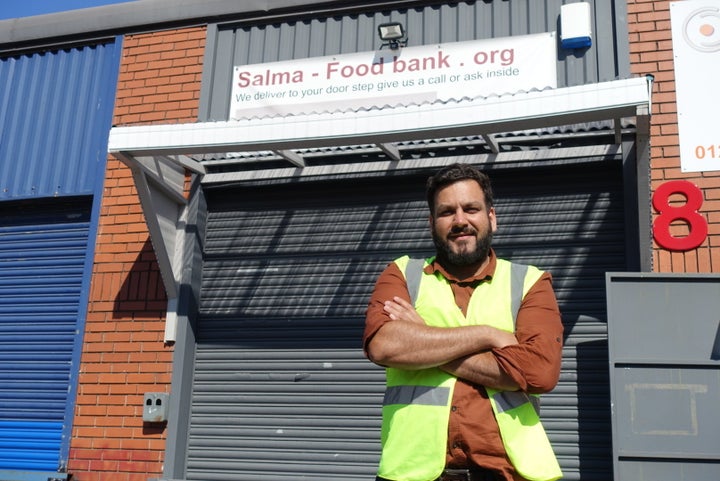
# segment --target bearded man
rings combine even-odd
[[[490,245],[498,224],[489,177],[469,164],[452,164],[428,179],[427,188],[430,230],[437,254],[427,259],[400,258],[389,264],[378,279],[368,305],[363,343],[366,355],[371,361],[386,368],[386,393],[383,401],[382,452],[376,481],[553,481],[563,476],[539,419],[538,395],[552,390],[558,381],[561,364],[563,328],[550,274],[529,266],[498,259]]]

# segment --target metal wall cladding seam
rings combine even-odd
[[[100,168],[104,171],[109,131],[114,101],[120,46],[113,42],[105,44],[13,56],[0,59],[0,145],[0,199],[19,199],[91,194],[96,191]]]
[[[31,470],[56,471],[60,463],[60,452],[71,369],[71,362],[76,335],[83,272],[88,242],[90,201],[85,205],[74,206],[62,213],[53,208],[41,208],[29,211],[18,207],[16,203],[0,203],[0,208],[6,208],[0,216],[0,407],[0,470]]]
[[[231,93],[232,67],[238,65],[255,64],[349,53],[373,51],[379,48],[381,43],[377,36],[377,25],[389,21],[400,21],[406,26],[409,46],[426,45],[559,31],[559,17],[563,0],[527,0],[499,1],[492,1],[434,4],[408,9],[348,15],[327,16],[267,24],[219,25],[216,38],[209,40],[206,68],[210,69],[210,80],[203,90],[203,120],[227,120]],[[626,77],[630,74],[625,15],[626,6],[621,0],[605,1],[591,1],[593,28],[593,47],[582,51],[563,50],[558,45],[558,87],[574,86]]]
[[[382,370],[365,359],[360,344],[367,301],[377,275],[391,259],[403,254],[424,255],[432,253],[424,194],[425,175],[324,183],[207,190],[208,216],[189,433],[186,479],[254,481],[271,477],[281,481],[301,478],[352,481],[372,479],[379,454],[380,407],[384,388]],[[531,169],[493,169],[499,230],[494,241],[499,255],[551,271],[566,328],[563,367],[559,386],[543,399],[543,419],[567,479],[604,480],[611,476],[610,430],[604,272],[623,269],[625,262],[621,165],[619,159],[592,164]]]

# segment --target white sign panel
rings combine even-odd
[[[270,63],[238,66],[234,67],[230,119],[381,107],[435,101],[495,95],[557,86],[555,33],[542,34],[426,46],[408,47],[392,50],[386,47],[377,51]]]
[[[690,0],[670,3],[678,118],[678,125],[680,145],[681,171],[685,172],[720,171],[720,131],[717,120],[716,109],[720,102],[720,90],[717,83],[720,78],[720,2],[716,0]]]

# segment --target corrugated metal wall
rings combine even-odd
[[[107,154],[107,143],[114,101],[120,50],[119,41],[104,44],[12,56],[0,59],[0,200],[94,194],[98,182],[102,181]]]
[[[410,46],[532,34],[559,30],[559,16],[563,0],[496,0],[445,4],[430,3],[411,9],[377,12],[357,13],[350,15],[328,15],[280,21],[219,26],[216,36],[208,39],[203,96],[201,110],[201,120],[227,120],[228,116],[233,66],[376,50],[381,45],[377,35],[377,25],[390,20],[402,22],[407,28]],[[558,87],[572,86],[627,77],[629,73],[629,55],[627,50],[626,3],[620,0],[591,0],[593,27],[593,47],[581,53],[558,48]]]
[[[25,472],[48,479],[65,468],[68,456],[87,297],[107,154],[107,141],[112,118],[121,47],[119,40],[101,44],[19,54],[0,59],[0,479],[17,479]]]

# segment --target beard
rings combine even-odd
[[[458,252],[454,251],[449,241],[441,236],[433,226],[432,236],[436,249],[436,255],[441,264],[457,266],[469,266],[483,263],[488,257],[492,242],[493,236],[492,229],[488,226],[487,230],[481,235],[472,227],[468,227],[464,229],[451,230],[451,234],[469,234],[475,236],[475,243],[474,248],[469,244],[462,246]]]

